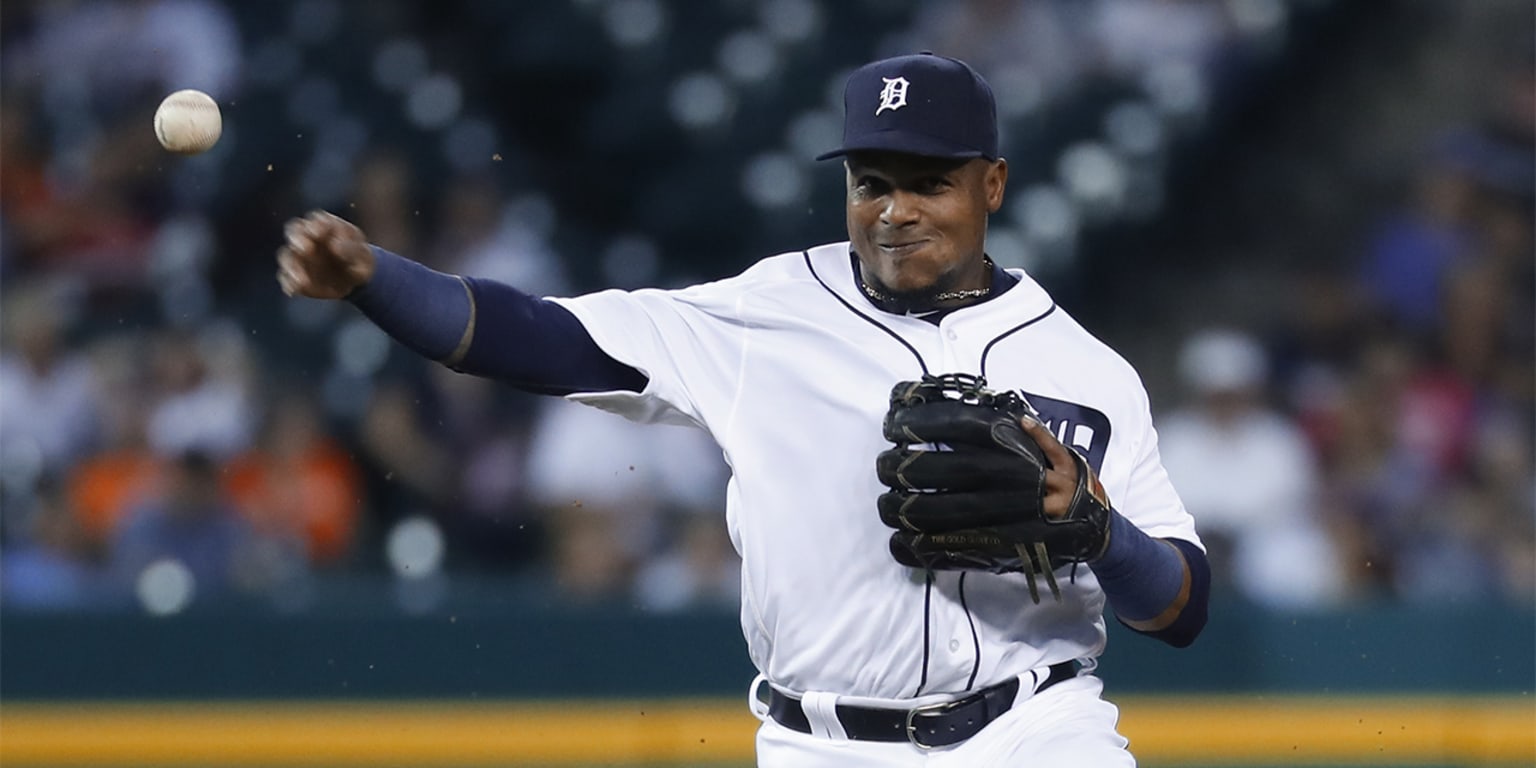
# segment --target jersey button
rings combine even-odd
[[[948,339],[952,341],[958,339],[958,334],[952,329],[947,330],[945,334]]]
[[[953,653],[957,653],[960,648],[960,641],[957,639],[951,639],[949,643],[949,650]]]

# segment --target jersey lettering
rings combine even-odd
[[[1043,422],[1062,443],[1077,449],[1096,473],[1102,472],[1102,464],[1108,449],[1111,432],[1111,426],[1107,415],[1097,409],[1066,401],[1028,393],[1020,390],[1021,394],[1035,407]]]

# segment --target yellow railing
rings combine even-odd
[[[651,701],[431,702],[294,701],[161,703],[137,702],[0,703],[0,764],[7,766],[258,766],[262,768],[370,766],[573,765],[644,765],[751,764],[755,722],[740,699]],[[1141,696],[1121,698],[1121,728],[1143,765],[1385,765],[1536,766],[1536,701],[1527,696],[1473,697]]]

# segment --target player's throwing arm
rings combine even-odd
[[[355,225],[328,212],[318,211],[289,221],[285,227],[285,242],[277,254],[279,284],[286,295],[325,299],[343,299],[372,278],[375,258],[362,231]]]

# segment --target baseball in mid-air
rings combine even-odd
[[[154,118],[154,126],[157,139],[164,148],[174,153],[192,155],[206,151],[218,141],[222,132],[222,118],[218,105],[207,93],[193,89],[186,89],[171,93],[159,105]]]

